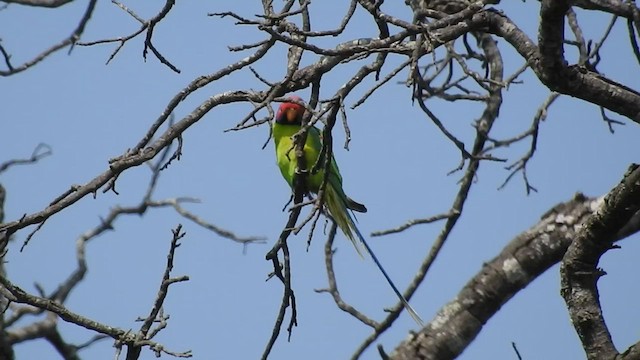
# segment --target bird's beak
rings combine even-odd
[[[292,123],[295,122],[298,114],[297,110],[293,108],[288,108],[285,115],[288,122]]]

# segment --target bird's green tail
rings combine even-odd
[[[325,204],[334,220],[338,226],[349,240],[351,241],[359,255],[364,258],[361,246],[365,248],[370,255],[374,262],[389,284],[394,292],[410,315],[419,326],[423,327],[424,323],[418,314],[411,306],[395,285],[381,264],[377,257],[363,237],[356,225],[353,219],[349,213],[345,202],[346,196],[343,192],[337,190],[328,184],[325,191]]]

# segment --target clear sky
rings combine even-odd
[[[183,156],[162,174],[154,199],[192,196],[203,202],[186,206],[197,215],[240,236],[265,236],[268,243],[244,247],[203,229],[169,209],[149,210],[143,217],[131,216],[116,221],[115,230],[93,240],[87,248],[89,271],[84,282],[75,289],[66,305],[72,311],[123,329],[139,329],[136,318],[148,315],[162,275],[173,228],[181,222],[187,234],[177,252],[173,275],[188,275],[192,280],[172,286],[164,308],[172,319],[156,340],[175,352],[191,349],[197,359],[254,359],[260,356],[271,333],[282,295],[282,285],[274,280],[264,282],[273,265],[263,259],[286,222],[289,213],[280,211],[291,193],[275,166],[273,144],[261,149],[269,133],[267,125],[238,132],[222,132],[238,123],[252,108],[249,104],[217,107],[184,133]],[[260,2],[179,2],[154,32],[154,45],[183,72],[176,75],[152,56],[142,60],[143,36],[129,41],[109,65],[104,65],[116,45],[76,47],[70,55],[61,51],[30,70],[0,80],[0,161],[27,156],[40,141],[51,146],[54,154],[34,166],[16,167],[1,175],[0,181],[7,190],[6,217],[8,221],[41,209],[72,185],[85,183],[108,168],[108,160],[134,146],[173,96],[197,76],[209,74],[250,54],[229,52],[226,47],[263,40],[266,36],[250,26],[234,26],[233,20],[207,17],[207,13],[233,10],[248,18],[261,11]],[[595,106],[563,96],[553,106],[541,128],[537,152],[528,169],[529,179],[540,192],[527,196],[518,175],[504,190],[496,190],[508,174],[501,163],[483,163],[461,220],[411,304],[427,320],[516,235],[536,223],[545,211],[579,191],[597,197],[616,185],[630,162],[638,162],[639,126],[613,114],[616,119],[628,122],[611,135]],[[358,217],[360,229],[366,234],[449,210],[461,174],[446,175],[459,164],[459,152],[410,101],[410,89],[393,81],[378,91],[365,105],[347,112],[352,135],[349,152],[341,148],[345,133],[338,124],[334,132],[334,151],[340,164],[346,193],[367,205],[369,212]],[[559,277],[556,265],[502,308],[461,358],[516,359],[510,344],[516,342],[524,359],[584,357],[559,293]],[[329,296],[312,291],[327,286],[323,257],[324,235],[322,222],[307,253],[305,232],[290,239],[294,287],[298,303],[298,326],[288,344],[284,332],[273,350],[273,359],[347,359],[369,333],[369,329],[338,309]],[[117,184],[120,195],[99,193],[96,199],[88,197],[50,219],[21,254],[18,250],[30,229],[18,233],[7,257],[10,280],[34,293],[36,282],[49,292],[75,268],[75,242],[79,235],[97,225],[113,206],[137,205],[147,184],[150,170],[142,165],[123,174]],[[10,5],[0,12],[0,37],[17,65],[66,36],[76,27],[87,1],[77,1],[54,11]],[[610,274],[600,280],[601,298],[609,327],[620,350],[637,341],[640,310],[637,306],[638,286],[628,276],[640,270],[635,254],[640,250],[636,236],[621,243],[623,249],[606,253],[601,266]],[[338,235],[335,262],[339,286],[344,299],[377,320],[384,318],[383,308],[395,304],[395,297],[369,259],[362,262],[342,235]],[[441,223],[415,227],[398,235],[371,238],[370,243],[397,284],[404,289],[441,229]],[[529,71],[508,89],[493,136],[506,138],[525,130],[548,92]],[[619,21],[603,51],[602,73],[633,88],[640,88],[637,62],[633,59],[623,21]],[[137,30],[138,23],[112,3],[101,0],[81,40],[86,41],[123,36]],[[192,111],[201,101],[222,91],[265,88],[246,70],[202,88],[176,108],[178,120]],[[433,101],[427,104],[459,137],[470,143],[474,134],[471,124],[479,115],[479,107]],[[500,7],[536,40],[538,2],[504,2]],[[377,28],[361,8],[343,36],[315,42],[328,48],[355,38],[376,36]],[[311,3],[313,28],[320,30],[337,27],[347,3],[336,8],[320,1]],[[254,66],[266,79],[279,82],[286,70],[286,46],[280,46]],[[364,62],[342,66],[323,78],[321,97],[330,97]],[[379,341],[389,352],[416,326],[406,313]],[[17,345],[17,359],[54,358],[51,346],[42,340]],[[579,11],[578,17],[587,38],[598,40],[610,19]],[[112,340],[105,340],[80,353],[84,358],[113,358]],[[66,340],[79,343],[90,339],[92,332],[60,322]],[[156,2],[126,4],[144,18],[152,17],[162,6]],[[524,62],[499,39],[504,53],[507,75]],[[385,2],[383,11],[410,20],[410,15],[400,2]],[[515,161],[527,151],[528,144],[518,144],[497,154]],[[375,82],[368,78],[345,102],[352,104]],[[402,60],[393,57],[383,71],[383,76]],[[364,358],[378,358],[375,346],[365,353]],[[303,64],[317,61],[318,55],[306,54]],[[576,60],[574,50],[566,51],[571,63]],[[156,358],[149,351],[142,358]]]

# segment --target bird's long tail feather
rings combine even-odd
[[[353,244],[360,256],[364,258],[361,248],[360,243],[370,255],[374,262],[385,278],[396,295],[410,315],[419,326],[423,327],[424,323],[420,317],[401,293],[391,279],[373,251],[365,240],[348,211],[344,199],[346,196],[338,191],[332,186],[327,186],[325,203],[334,220],[345,235]]]
[[[391,279],[380,262],[377,257],[368,244],[364,239],[358,228],[354,225],[354,229],[359,239],[364,246],[376,265],[383,275],[391,287],[410,315],[419,326],[422,327],[424,326],[424,322],[400,292]]]

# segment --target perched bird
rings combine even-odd
[[[415,311],[399,291],[384,269],[359,230],[349,212],[351,210],[363,213],[367,211],[365,206],[353,200],[346,195],[342,186],[342,178],[335,160],[332,156],[324,194],[324,202],[327,210],[340,229],[353,244],[358,254],[362,256],[360,244],[365,248],[397,296],[415,321],[422,326],[423,322]],[[281,104],[277,112],[273,126],[273,135],[275,142],[277,163],[284,178],[292,188],[297,166],[292,136],[301,130],[303,115],[306,109],[300,104],[304,102],[299,96],[291,96],[287,99],[298,102],[285,102]],[[306,142],[304,146],[304,153],[307,169],[311,169],[317,161],[321,151],[322,145],[321,131],[315,127],[310,127],[307,132]],[[306,190],[315,193],[319,191],[325,175],[325,164],[320,164],[319,170],[315,173],[309,172],[307,178]]]

